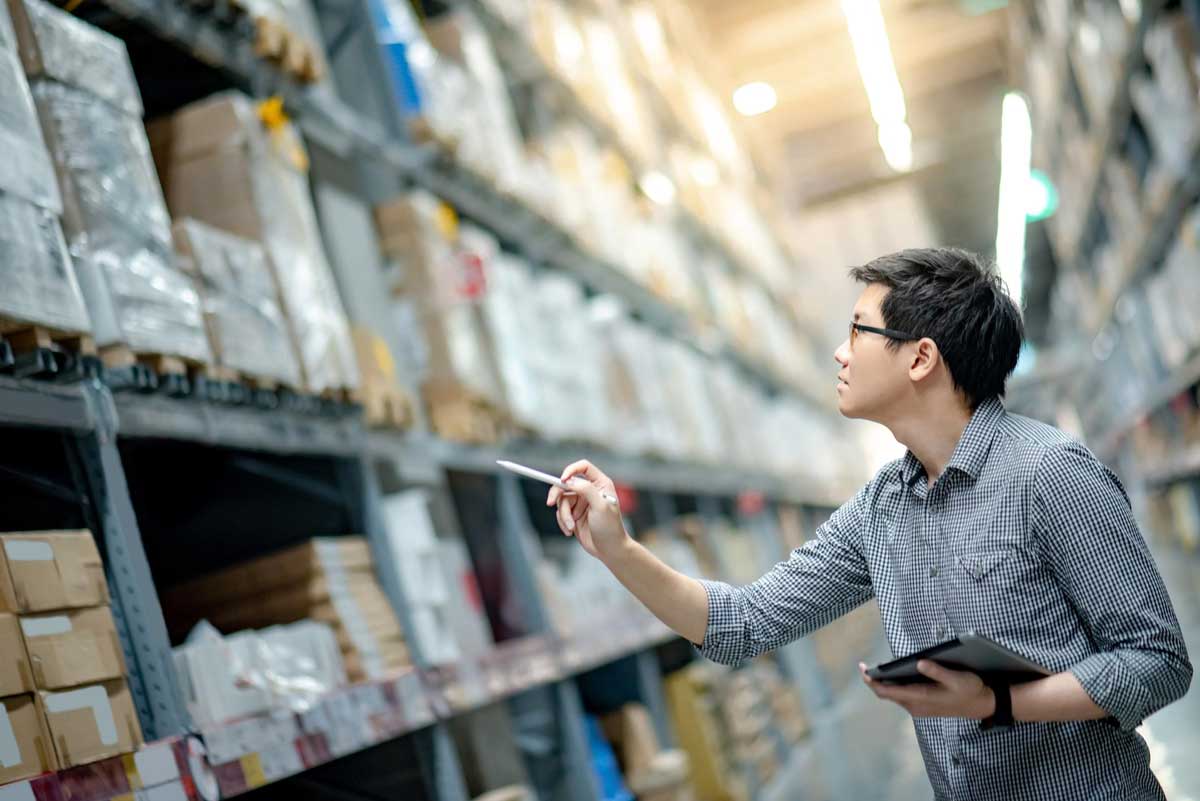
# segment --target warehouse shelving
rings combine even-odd
[[[1060,260],[1072,271],[1082,271],[1082,260],[1086,257],[1085,246],[1100,214],[1099,191],[1106,163],[1120,142],[1131,115],[1130,79],[1143,60],[1142,49],[1147,31],[1164,5],[1164,0],[1151,0],[1142,5],[1137,23],[1128,27],[1129,40],[1127,49],[1113,69],[1112,79],[1115,89],[1107,110],[1096,127],[1096,134],[1089,146],[1089,166],[1085,183],[1086,190],[1081,195],[1082,202],[1087,205],[1076,235],[1061,244]],[[1055,108],[1068,96],[1069,66],[1072,47],[1068,45],[1058,52],[1056,74],[1058,78]]]
[[[596,291],[614,293],[640,318],[668,336],[695,345],[701,332],[692,331],[684,313],[632,280],[622,270],[581,250],[571,236],[514,198],[504,197],[486,180],[439,154],[436,148],[389,138],[384,126],[327,94],[302,86],[255,54],[250,33],[244,26],[222,26],[207,12],[170,0],[105,0],[104,4],[123,17],[141,25],[227,75],[232,82],[257,97],[281,95],[305,135],[338,155],[365,159],[385,166],[394,174],[434,193],[502,238],[511,247],[532,260],[572,274]],[[807,385],[782,378],[770,368],[725,342],[716,346],[702,345],[712,355],[727,359],[770,391],[796,393],[821,406],[828,406],[828,399]],[[705,246],[720,251],[726,264],[737,264],[727,248],[692,219],[687,229],[703,233]],[[573,91],[546,73],[571,104],[571,113],[601,127],[574,96]],[[739,273],[767,288],[754,272],[740,267]]]
[[[91,430],[95,424],[95,411],[81,385],[77,384],[55,384],[38,381],[16,379],[0,375],[0,424],[8,425],[46,427],[85,431]]]

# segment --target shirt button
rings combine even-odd
[[[961,764],[961,758],[958,753],[951,755],[951,760],[954,765],[957,766]]]
[[[940,641],[944,639],[946,635],[946,628],[942,625],[937,625],[935,632],[936,639]]]
[[[936,565],[931,567],[929,573],[930,577],[936,578],[939,574],[939,569]]]

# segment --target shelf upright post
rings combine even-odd
[[[147,741],[185,734],[193,725],[184,703],[165,622],[141,538],[117,446],[117,419],[111,392],[97,380],[85,381],[83,388],[96,423],[94,430],[71,437],[68,449],[76,479],[86,488],[112,594],[112,607],[129,664],[129,683]]]

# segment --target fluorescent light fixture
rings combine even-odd
[[[887,163],[895,170],[901,172],[911,170],[913,163],[911,130],[906,123],[906,108],[904,96],[894,63],[879,0],[841,0],[841,5],[846,21],[856,60],[867,95],[872,115],[878,127],[878,138]]]
[[[878,140],[888,164],[892,169],[898,172],[906,172],[911,170],[913,165],[912,138],[911,128],[904,122],[890,122],[879,126],[878,133]]]
[[[744,116],[755,116],[771,110],[776,106],[778,98],[775,89],[765,82],[751,82],[740,87],[733,93],[733,103],[736,110]]]
[[[689,169],[692,178],[697,184],[710,187],[715,186],[720,182],[720,174],[719,169],[715,162],[709,158],[696,158],[691,163]]]
[[[674,201],[676,194],[676,187],[669,177],[659,171],[652,171],[644,174],[638,182],[642,192],[654,202],[660,205],[669,205]]]
[[[1011,91],[1003,98],[1001,130],[1001,171],[996,240],[997,262],[1001,277],[1008,286],[1011,297],[1020,304],[1022,298],[1025,251],[1026,214],[1029,201],[1031,156],[1032,152],[1032,129],[1029,108],[1023,96]]]

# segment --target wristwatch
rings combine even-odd
[[[992,689],[995,699],[995,709],[991,716],[982,720],[980,728],[985,731],[997,728],[1011,728],[1015,722],[1012,713],[1012,703],[1010,685],[1002,679],[983,677],[984,683]]]

